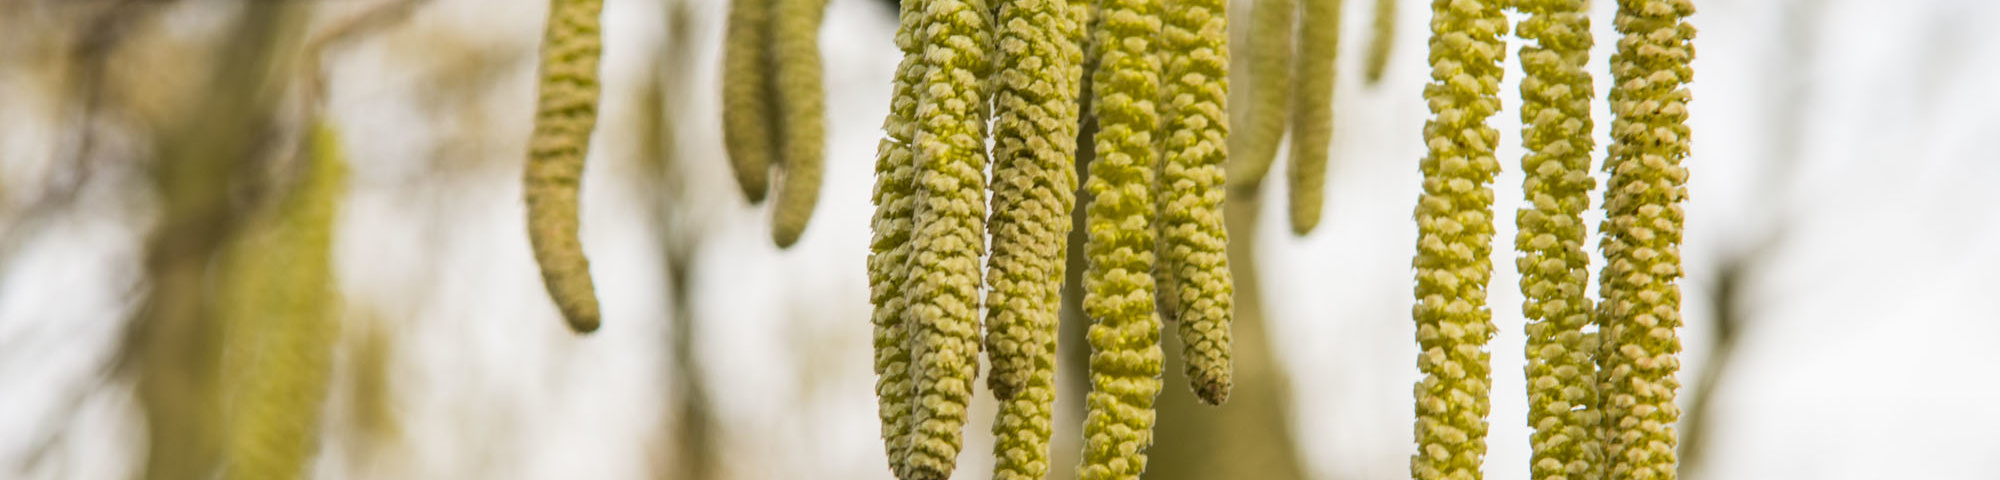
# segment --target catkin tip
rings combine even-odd
[[[1198,398],[1205,404],[1212,406],[1220,406],[1228,401],[1233,385],[1233,380],[1227,376],[1216,378],[1200,378],[1195,381],[1195,392]]]

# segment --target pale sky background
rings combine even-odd
[[[1784,234],[1758,254],[1743,297],[1741,348],[1715,400],[1712,457],[1691,479],[2000,479],[2000,347],[2000,240],[2000,38],[2000,2],[1980,0],[1698,0],[1686,257],[1683,401],[1701,381],[1713,319],[1709,290],[1721,258],[1750,251],[1782,225]],[[330,402],[326,448],[314,469],[320,478],[641,479],[660,458],[659,431],[667,423],[667,291],[646,205],[666,196],[638,189],[632,150],[637,95],[665,29],[658,0],[607,0],[604,107],[585,183],[583,236],[604,305],[606,327],[588,338],[568,335],[543,291],[526,243],[518,180],[530,118],[534,48],[545,8],[543,0],[435,0],[408,23],[329,57],[331,114],[345,136],[353,169],[335,246],[351,339],[375,330],[400,338],[390,372],[403,439],[378,452],[341,425],[352,408],[338,395]],[[798,247],[781,252],[769,245],[767,208],[744,204],[722,158],[716,80],[723,1],[688,0],[695,66],[673,103],[689,227],[705,233],[694,288],[703,330],[696,343],[717,411],[725,479],[887,479],[875,420],[865,277],[871,167],[895,62],[893,13],[879,0],[832,0],[822,37],[829,116],[826,183],[814,221]],[[1405,0],[1389,75],[1371,88],[1359,76],[1373,1],[1347,0],[1325,221],[1312,236],[1294,238],[1284,225],[1283,202],[1266,201],[1259,248],[1274,351],[1291,377],[1298,443],[1315,479],[1407,479],[1416,348],[1409,311],[1421,134],[1428,8]],[[145,448],[135,399],[122,387],[92,387],[139,293],[131,283],[150,214],[136,171],[117,170],[92,180],[75,210],[27,241],[0,273],[0,478],[124,479]],[[1487,479],[1526,479],[1528,455],[1520,303],[1511,242],[1520,195],[1517,42],[1510,46],[1504,110],[1493,120],[1502,135],[1491,306],[1501,334],[1492,342],[1494,383]],[[49,86],[20,66],[33,61],[33,41],[0,32],[0,192],[11,206],[35,197],[65,133]],[[1613,1],[1593,1],[1599,150],[1603,153]],[[426,89],[452,61],[490,61],[495,72],[484,90],[439,98]],[[981,396],[956,479],[987,477],[991,400]],[[445,39],[464,42],[479,58],[440,61],[412,48]],[[21,466],[35,443],[58,433],[65,440],[34,469]],[[214,29],[212,14],[168,14],[175,31]],[[443,150],[451,138],[478,146],[471,152]],[[10,206],[0,213],[1,230],[19,213]],[[438,165],[435,158],[474,159],[462,165]]]

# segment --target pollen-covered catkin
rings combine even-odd
[[[1528,152],[1523,161],[1525,207],[1517,212],[1516,260],[1524,298],[1523,313],[1527,319],[1526,369],[1532,453],[1530,471],[1535,480],[1579,480],[1598,477],[1603,447],[1596,436],[1599,417],[1595,366],[1596,334],[1584,330],[1591,323],[1592,301],[1586,293],[1589,272],[1583,212],[1588,209],[1595,182],[1590,173],[1593,122],[1589,110],[1593,94],[1592,77],[1585,69],[1592,43],[1587,14],[1588,0],[1519,0],[1515,7],[1529,16],[1518,25],[1518,36],[1529,41],[1518,54],[1526,74],[1521,84],[1523,141]]]
[[[1302,0],[1303,12],[1294,80],[1296,89],[1292,106],[1291,155],[1287,170],[1289,190],[1288,208],[1291,228],[1295,235],[1309,234],[1320,221],[1324,197],[1325,177],[1333,125],[1333,92],[1335,80],[1342,0]]]
[[[1433,81],[1425,87],[1425,97],[1433,115],[1423,129],[1429,153],[1420,161],[1424,181],[1415,214],[1419,229],[1415,267],[1417,284],[1413,311],[1421,350],[1416,363],[1425,377],[1415,385],[1417,451],[1411,462],[1412,479],[1480,479],[1490,407],[1490,355],[1485,346],[1495,332],[1485,296],[1491,273],[1493,178],[1501,168],[1493,153],[1500,135],[1485,122],[1500,109],[1499,89],[1505,52],[1500,36],[1509,28],[1499,0],[1434,0],[1430,56]]]
[[[771,48],[773,11],[778,0],[730,0],[724,45],[722,75],[723,130],[725,147],[734,176],[745,197],[753,204],[762,202],[767,195],[770,171],[779,156],[775,135],[780,134],[777,106],[771,94],[774,80],[770,72],[773,62]]]
[[[1371,38],[1364,70],[1365,82],[1371,86],[1379,82],[1383,76],[1394,48],[1398,0],[1376,0],[1371,29]]]
[[[1680,412],[1676,405],[1680,315],[1680,249],[1688,173],[1682,163],[1689,151],[1688,106],[1695,29],[1685,21],[1695,10],[1689,0],[1620,0],[1614,27],[1622,34],[1611,62],[1614,83],[1609,98],[1613,119],[1605,169],[1610,175],[1605,193],[1601,248],[1606,260],[1601,276],[1598,319],[1602,345],[1598,356],[1606,479],[1676,479],[1676,423]]]
[[[911,379],[910,349],[912,340],[906,314],[908,302],[905,293],[911,255],[911,238],[914,224],[916,167],[912,143],[915,135],[918,88],[925,75],[922,44],[917,38],[923,26],[925,0],[903,0],[895,42],[904,53],[896,72],[889,115],[884,119],[885,138],[880,141],[875,169],[877,180],[872,196],[876,209],[871,223],[872,235],[868,264],[871,292],[874,357],[879,420],[890,471],[899,474],[906,469],[909,434],[913,423],[915,385]]]
[[[541,50],[539,92],[525,179],[530,243],[549,292],[571,329],[582,334],[594,331],[599,327],[599,307],[586,258],[578,238],[579,188],[597,108],[599,89],[597,74],[601,45],[599,22],[602,0],[552,0]]]
[[[1274,162],[1278,147],[1284,136],[1291,102],[1295,22],[1299,0],[1256,0],[1253,9],[1250,29],[1247,40],[1251,86],[1243,127],[1234,132],[1232,153],[1227,175],[1230,187],[1253,187],[1260,184]]]
[[[1159,0],[1100,0],[1098,27],[1093,33],[1093,53],[1098,56],[1093,81],[1092,104],[1099,127],[1085,188],[1094,196],[1088,208],[1084,312],[1093,322],[1086,335],[1092,351],[1089,364],[1092,389],[1086,397],[1087,414],[1084,429],[1084,458],[1077,477],[1083,480],[1135,480],[1146,468],[1145,450],[1153,443],[1154,401],[1160,390],[1163,356],[1159,343],[1161,323],[1154,309],[1154,232],[1157,156],[1155,137],[1160,121],[1156,107],[1162,70],[1157,50],[1162,26]]]
[[[224,283],[224,314],[231,329],[232,346],[225,354],[230,396],[227,431],[226,479],[305,479],[318,436],[322,407],[332,369],[332,348],[338,333],[331,252],[334,220],[345,174],[336,133],[323,123],[308,131],[306,169],[301,182],[279,205],[271,219],[252,229],[228,260]]]
[[[915,387],[914,420],[904,471],[898,475],[905,480],[940,480],[950,477],[962,444],[962,431],[978,365],[980,264],[984,245],[986,151],[985,146],[986,79],[992,70],[989,59],[993,32],[989,8],[983,0],[927,0],[925,26],[917,40],[924,44],[926,72],[917,96],[915,148],[917,194],[907,313],[913,338],[911,354]]]
[[[824,144],[824,98],[818,38],[827,0],[775,0],[776,9],[771,28],[773,42],[771,46],[780,127],[779,150],[782,175],[773,213],[772,234],[775,245],[785,249],[796,243],[813,215],[822,183]]]
[[[1077,19],[1068,0],[1002,0],[998,10],[993,173],[990,229],[993,250],[988,263],[986,305],[986,352],[991,364],[987,383],[1001,404],[993,426],[995,463],[993,479],[1039,480],[1047,474],[1055,391],[1056,338],[1067,241],[1077,180],[1074,163],[1079,112],[1076,101],[1081,57],[1076,42]]]
[[[1001,400],[1011,399],[1033,373],[1045,346],[1052,343],[1059,304],[1050,302],[1049,292],[1060,290],[1064,264],[1060,254],[1072,225],[1068,213],[1074,204],[1077,112],[1075,97],[1077,82],[1070,66],[1081,61],[1070,44],[1073,21],[1067,0],[1002,0],[997,23],[997,58],[993,161],[992,204],[988,226],[992,241],[986,295],[986,352],[991,363],[988,385]]]
[[[1232,386],[1231,327],[1233,287],[1225,249],[1227,234],[1224,226],[1222,204],[1227,194],[1224,167],[1228,157],[1227,136],[1228,61],[1226,2],[1219,0],[1164,0],[1163,61],[1165,72],[1161,110],[1165,136],[1159,194],[1160,273],[1159,294],[1174,308],[1161,314],[1175,316],[1190,386],[1203,403],[1219,405],[1226,401]]]

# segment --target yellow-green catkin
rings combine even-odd
[[[1080,78],[1081,51],[1077,41],[1078,13],[1068,0],[1001,0],[997,21],[997,57],[994,136],[994,176],[990,224],[992,250],[987,277],[986,351],[991,364],[987,383],[1001,403],[993,426],[995,463],[993,478],[1003,480],[1040,480],[1049,472],[1049,442],[1052,434],[1057,332],[1067,245],[1077,182],[1074,163],[1080,111],[1076,99]]]
[[[586,258],[578,239],[579,187],[598,105],[598,66],[601,49],[599,22],[602,0],[552,0],[542,50],[537,108],[525,177],[529,237],[546,286],[572,331],[590,333],[598,328],[600,320],[599,307]]]
[[[1161,123],[1157,108],[1162,68],[1157,49],[1162,27],[1161,6],[1158,0],[1100,0],[1098,26],[1093,33],[1093,53],[1098,56],[1092,82],[1092,102],[1099,129],[1095,137],[1095,155],[1085,187],[1094,198],[1088,207],[1084,312],[1093,322],[1086,335],[1092,351],[1089,363],[1091,388],[1086,398],[1087,413],[1084,428],[1084,458],[1077,475],[1081,480],[1136,479],[1146,469],[1145,450],[1153,443],[1154,401],[1161,388],[1163,356],[1159,343],[1160,319],[1154,309],[1155,203],[1158,154],[1155,136]]]
[[[818,38],[828,0],[775,0],[776,10],[771,26],[773,66],[780,126],[779,151],[782,176],[774,208],[772,232],[774,243],[782,249],[795,244],[807,226],[815,209],[822,180],[824,145],[824,97]]]
[[[333,223],[345,173],[335,133],[326,125],[317,125],[309,132],[306,170],[298,187],[283,200],[271,219],[252,228],[231,257],[225,284],[225,312],[231,333],[227,358],[230,405],[227,415],[225,478],[284,480],[305,478],[311,454],[316,450],[321,412],[331,371],[332,348],[338,333],[331,252]]]
[[[1298,0],[1257,0],[1253,7],[1250,29],[1247,40],[1251,89],[1243,127],[1234,132],[1232,158],[1227,175],[1230,187],[1245,188],[1259,186],[1273,163],[1280,143],[1284,136],[1291,102],[1295,23]]]
[[[1289,190],[1288,209],[1291,228],[1296,235],[1309,234],[1320,221],[1324,199],[1324,186],[1333,125],[1333,92],[1336,76],[1336,62],[1343,0],[1302,0],[1302,15],[1294,84],[1296,88],[1292,110],[1291,156],[1287,170]]]
[[[1368,56],[1365,63],[1364,74],[1366,83],[1371,86],[1379,82],[1385,73],[1394,48],[1398,0],[1376,0],[1374,7]]]
[[[871,288],[874,358],[879,419],[890,470],[900,475],[905,469],[916,398],[910,362],[911,335],[906,315],[908,300],[905,296],[916,204],[916,168],[913,143],[917,127],[915,120],[920,85],[926,73],[921,36],[926,0],[902,0],[899,27],[894,40],[904,54],[897,68],[890,112],[884,122],[885,138],[879,142],[876,169],[877,182],[871,197],[876,207],[872,221],[871,253],[867,261]]]
[[[1676,403],[1680,316],[1680,251],[1688,171],[1681,164],[1689,152],[1688,105],[1695,30],[1685,19],[1695,11],[1689,0],[1619,0],[1614,27],[1622,34],[1611,62],[1614,85],[1608,98],[1613,116],[1607,161],[1603,167],[1610,175],[1605,194],[1601,249],[1606,259],[1601,275],[1598,321],[1603,343],[1598,357],[1606,479],[1675,479],[1678,411]]]
[[[1224,166],[1228,157],[1227,135],[1228,62],[1226,2],[1221,0],[1165,0],[1164,5],[1163,49],[1164,78],[1162,107],[1164,144],[1159,195],[1160,267],[1159,295],[1173,308],[1162,313],[1176,319],[1190,385],[1198,398],[1210,405],[1224,404],[1232,387],[1231,338],[1233,284],[1227,261],[1222,203],[1227,195]]]
[[[1505,52],[1500,36],[1508,30],[1501,0],[1434,0],[1430,56],[1433,78],[1424,91],[1432,116],[1423,129],[1429,153],[1420,161],[1424,181],[1415,214],[1419,229],[1415,267],[1417,284],[1413,309],[1420,352],[1417,364],[1424,377],[1415,387],[1417,451],[1411,462],[1412,479],[1480,479],[1490,407],[1490,354],[1485,347],[1495,330],[1485,298],[1492,271],[1493,191],[1490,184],[1501,167],[1493,154],[1500,135],[1485,122],[1501,108],[1498,95]]]
[[[778,0],[730,0],[725,33],[722,78],[723,130],[725,147],[734,176],[743,194],[753,204],[762,202],[767,195],[770,171],[779,157],[777,137],[780,132],[778,106],[771,94],[774,81],[772,77],[771,20]]]
[[[1516,246],[1527,327],[1526,368],[1532,452],[1530,471],[1535,480],[1579,480],[1599,478],[1603,450],[1596,433],[1599,417],[1595,366],[1596,334],[1584,330],[1591,322],[1592,302],[1586,291],[1589,273],[1583,212],[1588,209],[1595,182],[1590,173],[1593,122],[1590,113],[1592,78],[1585,68],[1593,42],[1587,14],[1588,0],[1519,0],[1515,7],[1529,16],[1518,25],[1518,37],[1529,41],[1518,54],[1526,74],[1521,84],[1523,141],[1528,152],[1522,161],[1525,208],[1518,210]]]
[[[915,220],[906,294],[911,343],[910,355],[915,399],[906,462],[899,476],[905,480],[940,480],[950,477],[962,444],[962,432],[977,370],[980,345],[979,295],[984,237],[986,185],[985,117],[993,31],[991,12],[984,0],[927,0],[924,11],[925,25],[916,40],[923,44],[926,69],[918,94],[914,156],[917,168]]]

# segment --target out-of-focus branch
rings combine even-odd
[[[146,248],[145,266],[152,288],[130,331],[131,364],[138,376],[137,393],[148,421],[148,454],[145,464],[145,478],[160,480],[204,479],[215,471],[221,444],[219,373],[223,334],[216,303],[208,290],[209,267],[225,242],[234,234],[246,202],[232,195],[251,175],[270,135],[273,108],[286,82],[280,66],[298,38],[302,7],[293,2],[246,2],[223,45],[216,71],[200,94],[204,99],[178,123],[158,126],[152,174],[160,205],[160,221]]]

